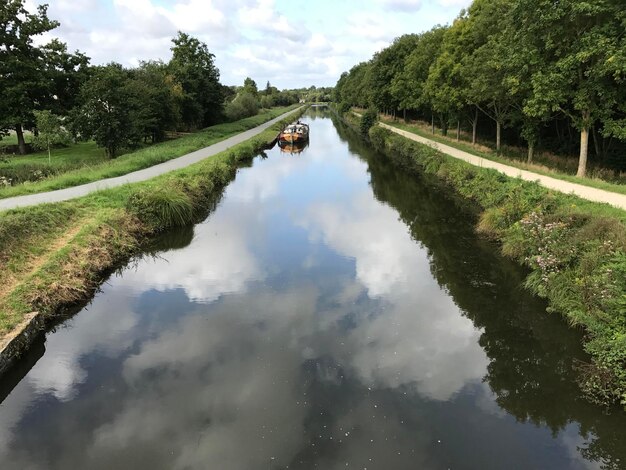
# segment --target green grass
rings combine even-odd
[[[483,151],[474,146],[470,143],[462,142],[458,142],[452,138],[434,134],[414,124],[409,124],[383,119],[384,123],[434,141],[447,145],[480,157],[517,168],[537,173],[546,176],[599,189],[622,194],[626,194],[626,184],[612,183],[595,177],[589,178],[579,178],[572,174],[568,174],[553,168],[550,168],[542,164],[534,163],[529,164],[521,160],[522,156],[514,157],[500,156],[496,155],[495,151]],[[593,176],[593,170],[590,171]]]
[[[94,156],[94,147],[86,143],[84,147],[85,151],[84,155],[71,157],[73,152],[79,153],[79,148],[71,149],[65,159],[74,162],[79,161],[84,162],[82,166],[57,175],[52,175],[36,182],[29,182],[12,186],[0,188],[0,198],[5,198],[54,190],[75,186],[99,180],[123,175],[161,163],[213,144],[239,133],[257,126],[274,118],[295,107],[295,106],[274,108],[255,116],[231,123],[220,124],[181,138],[147,147],[121,156],[112,160],[99,160],[85,167],[84,163]],[[0,167],[0,175],[9,168],[18,169],[16,165],[11,166],[11,160],[7,167]],[[39,154],[31,157],[36,160],[44,158]],[[27,159],[30,157],[17,157]]]
[[[59,168],[70,167],[76,168],[86,166],[90,166],[101,163],[107,159],[104,150],[97,147],[94,141],[82,142],[63,148],[56,148],[51,150],[50,166]],[[48,166],[48,151],[41,151],[22,156],[5,156],[4,160],[0,161],[0,170],[11,168],[23,165],[43,165]]]
[[[0,143],[0,148],[7,146],[14,145],[18,144],[17,136],[13,130],[7,135],[1,136]],[[26,130],[24,133],[25,142],[29,144],[32,140],[32,134]]]

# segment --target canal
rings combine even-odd
[[[435,182],[396,169],[325,111],[313,109],[302,119],[311,125],[311,144],[301,153],[289,154],[276,147],[240,170],[215,209],[202,223],[162,235],[156,245],[108,279],[91,303],[49,332],[0,384],[0,460],[2,469],[385,469],[567,469],[624,468],[626,452],[626,419],[620,410],[609,413],[584,401],[577,388],[574,364],[587,360],[580,346],[580,333],[568,328],[558,315],[545,314],[546,305],[521,289],[525,271],[498,254],[498,247],[474,234],[476,211]]]

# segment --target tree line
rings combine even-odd
[[[119,64],[91,65],[89,57],[78,51],[70,53],[66,44],[56,39],[44,45],[35,45],[35,38],[58,27],[60,22],[48,18],[47,5],[38,6],[36,12],[28,12],[24,0],[5,0],[0,5],[0,136],[12,131],[17,135],[19,154],[28,152],[23,131],[31,129],[37,136],[41,128],[47,133],[45,141],[49,149],[51,135],[56,143],[64,141],[69,137],[75,139],[92,139],[112,157],[118,155],[121,149],[135,147],[145,141],[156,142],[163,140],[169,130],[191,131],[225,121],[239,119],[256,114],[260,108],[297,103],[300,99],[298,91],[281,91],[269,85],[259,93],[253,79],[247,78],[243,87],[228,87],[220,84],[220,73],[215,64],[215,57],[201,41],[180,31],[172,41],[172,58],[168,61],[146,61],[133,68],[126,68]]]
[[[341,75],[335,89],[334,99],[345,110],[352,106],[371,108],[394,115],[410,116],[436,122],[445,136],[451,126],[467,128],[475,144],[478,131],[494,133],[498,153],[502,147],[503,134],[513,144],[524,143],[528,150],[528,162],[532,160],[538,145],[554,152],[568,154],[578,153],[578,176],[585,176],[591,143],[596,161],[617,169],[626,170],[626,82],[626,0],[475,0],[467,10],[463,10],[451,25],[435,27],[424,33],[403,35],[367,62],[360,63]]]

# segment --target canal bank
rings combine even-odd
[[[478,204],[483,212],[477,225],[479,232],[501,243],[503,253],[531,269],[524,283],[526,288],[549,301],[550,310],[562,314],[573,327],[585,329],[584,345],[591,358],[590,362],[582,361],[577,364],[581,388],[591,400],[603,405],[626,404],[626,213],[621,210],[544,188],[537,183],[509,177],[493,169],[481,168],[446,154],[433,147],[375,125],[369,131],[369,139],[374,148],[407,170],[433,175],[445,182],[462,196]],[[358,118],[347,115],[347,121],[358,129]]]
[[[188,159],[178,160],[178,169],[141,183],[129,184],[97,192],[76,200],[7,211],[0,214],[0,260],[3,266],[0,294],[0,375],[33,343],[43,329],[74,306],[89,299],[112,270],[126,262],[153,236],[172,227],[184,225],[203,219],[219,198],[224,187],[233,180],[238,167],[244,164],[274,141],[279,130],[302,114],[306,108],[300,108],[256,132],[254,137],[229,148],[220,143],[218,147],[228,149],[217,153],[197,152]],[[162,168],[156,168],[155,174],[163,173]],[[139,182],[146,175],[141,171]],[[167,168],[174,169],[172,160]]]
[[[57,470],[71,465],[78,468],[192,469],[293,468],[305,469],[526,468],[619,468],[626,457],[624,413],[608,414],[581,399],[572,364],[586,358],[578,331],[568,328],[559,315],[545,315],[546,303],[519,287],[526,273],[515,261],[500,256],[495,243],[475,234],[476,213],[471,204],[432,177],[411,174],[377,154],[368,144],[321,112],[310,111],[302,118],[311,125],[311,145],[296,156],[275,148],[253,159],[227,187],[216,208],[200,223],[163,232],[143,254],[108,278],[91,302],[48,334],[19,365],[19,373],[0,387],[0,458],[7,469]]]

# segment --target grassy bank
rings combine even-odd
[[[542,162],[527,163],[522,153],[505,149],[500,156],[493,150],[488,147],[477,145],[473,145],[469,142],[457,142],[453,137],[434,134],[422,125],[418,123],[406,123],[382,116],[382,122],[389,125],[437,142],[447,145],[483,158],[521,169],[530,171],[566,181],[622,194],[626,194],[626,175],[619,176],[619,183],[606,181],[610,171],[597,168],[590,168],[590,178],[580,178],[575,176],[577,165],[572,166],[571,173],[560,167],[562,158],[553,156],[545,156]],[[576,160],[570,160],[576,164]]]
[[[382,128],[376,126],[370,129],[369,136],[372,145],[395,163],[409,170],[435,175],[464,197],[477,203],[482,210],[478,231],[500,242],[503,253],[529,268],[529,274],[525,282],[527,288],[549,301],[550,309],[563,315],[572,326],[583,328],[586,333],[584,346],[590,357],[590,363],[579,363],[580,386],[590,399],[603,404],[621,403],[626,406],[626,212],[604,205],[588,202],[576,197],[545,189],[537,184],[507,177],[494,170],[479,168],[450,157],[427,146],[409,140]],[[358,128],[358,121],[354,117],[351,122]]]
[[[55,161],[53,165],[47,164],[47,153],[35,154],[22,157],[12,157],[0,163],[0,174],[17,182],[35,178],[40,180],[7,187],[0,187],[0,198],[5,198],[66,188],[99,180],[123,175],[155,165],[203,148],[264,123],[297,106],[274,108],[255,116],[230,123],[220,124],[174,140],[150,146],[121,156],[111,160],[104,158],[104,154],[92,143],[84,143],[65,149],[57,149],[52,157]]]
[[[153,235],[171,227],[189,224],[204,217],[220,196],[223,188],[234,178],[238,165],[250,159],[274,139],[284,124],[300,115],[304,111],[298,111],[258,136],[215,156],[185,168],[144,182],[99,192],[83,198],[61,203],[9,211],[0,213],[0,286],[0,336],[8,333],[20,323],[28,313],[36,311],[48,318],[53,318],[64,308],[88,299],[100,283],[104,275],[139,251],[141,245]]]

